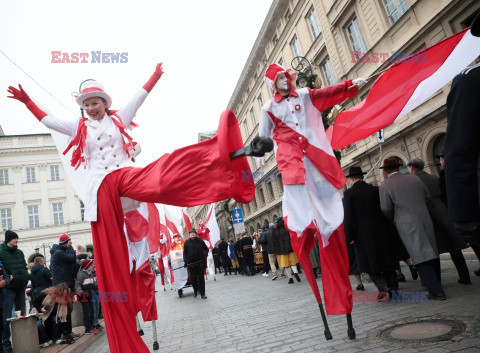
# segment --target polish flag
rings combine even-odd
[[[172,236],[175,236],[177,234],[181,237],[182,237],[177,227],[178,221],[167,209],[168,208],[164,207],[165,216],[166,224],[169,229],[172,233]]]
[[[213,247],[220,239],[220,232],[216,217],[215,206],[215,204],[211,204],[207,213],[207,216],[205,220],[205,226],[209,229],[210,233],[210,241]]]
[[[480,37],[474,36],[469,28],[467,28],[409,57],[399,60],[390,66],[389,70],[382,74],[373,85],[366,99],[354,107],[339,114],[333,126],[333,130],[326,134],[332,136],[331,143],[333,149],[341,148],[363,139],[388,126],[408,113],[423,103],[450,81],[480,55]],[[480,21],[477,17],[476,21]]]
[[[184,221],[185,229],[188,233],[193,227],[192,226],[192,221],[190,217],[187,213],[185,209],[183,208],[182,207],[183,222]]]
[[[144,321],[151,321],[157,319],[157,314],[155,298],[155,276],[150,266],[150,253],[148,237],[150,233],[154,236],[160,232],[159,227],[159,223],[155,219],[158,215],[153,208],[157,209],[154,204],[141,203],[137,209],[124,213],[124,227],[129,253],[130,269],[132,276],[133,287],[137,290],[131,294],[138,310],[142,312],[142,317]]]

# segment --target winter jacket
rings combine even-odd
[[[183,255],[184,261],[186,265],[193,264],[187,267],[197,267],[206,268],[206,261],[208,254],[209,250],[207,246],[203,240],[198,237],[193,237],[195,238],[190,238],[185,242]]]
[[[277,255],[287,255],[293,251],[291,246],[290,235],[288,231],[285,227],[280,227],[273,229],[272,235],[273,241],[273,252]]]
[[[0,245],[0,260],[3,264],[5,269],[6,274],[13,277],[13,279],[7,288],[14,289],[25,289],[28,283],[29,278],[25,259],[23,252],[16,247],[9,247],[5,242]]]
[[[39,295],[41,291],[51,286],[52,286],[52,274],[50,270],[46,267],[42,265],[34,265],[31,269],[30,279],[32,286],[33,298]]]
[[[96,275],[94,271],[87,271],[83,269],[81,269],[78,273],[75,282],[75,291],[78,293],[85,292],[89,292],[89,293],[93,290],[97,290],[98,288]]]
[[[73,288],[75,284],[75,271],[74,266],[76,262],[76,254],[73,247],[69,246],[68,248],[63,247],[55,243],[50,250],[51,256],[51,271],[53,276],[52,281],[53,286],[57,285],[64,282],[71,288]]]

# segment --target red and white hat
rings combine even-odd
[[[82,262],[81,266],[83,269],[87,269],[93,262],[94,264],[94,261],[90,259],[86,259]]]
[[[67,234],[62,234],[59,239],[59,244],[64,244],[68,243],[71,239]]]
[[[279,74],[286,74],[287,78],[288,79],[289,79],[292,86],[295,90],[296,82],[295,83],[296,79],[297,72],[294,70],[288,70],[277,64],[271,64],[267,69],[264,77],[264,81],[265,83],[271,90],[276,91],[276,86],[275,88],[274,84]]]
[[[83,102],[87,99],[93,97],[99,97],[105,99],[107,104],[107,108],[111,108],[112,101],[111,97],[105,92],[104,87],[101,83],[95,80],[87,80],[81,84],[79,96],[76,97],[76,103],[83,107]]]

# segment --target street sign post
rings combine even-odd
[[[245,228],[243,216],[242,209],[238,208],[231,211],[235,234],[239,234],[245,231]]]

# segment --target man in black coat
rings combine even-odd
[[[347,176],[353,185],[344,193],[344,223],[347,242],[354,245],[359,271],[368,273],[380,293],[378,300],[385,298],[385,293],[394,290],[398,290],[398,283],[394,265],[399,261],[395,248],[396,235],[393,226],[383,214],[380,207],[379,188],[368,184],[362,180],[364,173],[360,167],[351,167]]]
[[[263,265],[264,263],[262,276],[267,277],[268,277],[268,273],[270,270],[270,266],[268,254],[268,239],[267,235],[272,232],[273,228],[273,225],[271,230],[267,227],[264,228],[259,238],[259,243],[262,247],[262,251]]]
[[[444,146],[445,168],[445,176],[449,218],[457,232],[462,235],[467,242],[480,246],[480,218],[478,173],[480,145],[480,63],[464,70],[453,79],[450,92],[447,99],[447,118],[448,122]],[[472,34],[480,37],[480,13],[472,24]]]
[[[42,291],[47,288],[52,286],[52,274],[50,270],[45,266],[44,258],[41,256],[37,256],[34,260],[34,265],[31,269],[30,279],[32,286],[32,299],[34,300],[40,293]]]
[[[232,272],[232,264],[230,259],[228,255],[228,243],[225,241],[223,236],[221,236],[220,239],[221,240],[219,244],[218,243],[218,248],[223,268],[224,268],[224,275],[227,276],[227,271],[231,276]]]
[[[235,254],[237,258],[239,266],[239,273],[243,275],[244,274],[246,274],[245,267],[245,265],[243,257],[243,253],[242,244],[241,242],[242,238],[239,238],[236,242],[235,240],[234,246]]]
[[[183,257],[185,265],[189,273],[191,283],[194,290],[194,298],[197,297],[199,291],[202,299],[207,299],[205,292],[205,285],[204,270],[207,266],[207,259],[209,250],[204,241],[197,236],[196,229],[192,228],[189,233],[190,237],[186,241],[184,245]]]
[[[424,171],[425,162],[421,158],[416,158],[409,161],[407,165],[409,168],[410,174],[418,176],[422,181],[428,190],[432,199],[428,206],[434,229],[437,246],[439,255],[448,251],[457,270],[459,277],[458,282],[462,284],[471,284],[469,272],[465,259],[461,250],[468,247],[464,240],[454,231],[448,220],[448,214],[447,207],[441,199],[441,192],[440,179],[433,175],[429,174]]]
[[[52,285],[54,286],[65,282],[72,291],[74,291],[75,281],[76,253],[72,246],[72,242],[69,236],[63,233],[59,240],[59,244],[54,244],[50,250],[51,258],[50,258],[52,277]]]
[[[253,250],[252,245],[253,247],[253,241],[251,237],[246,233],[245,232],[243,237],[240,241],[243,256],[243,260],[245,268],[246,274],[247,276],[251,276],[255,275],[254,259]]]

